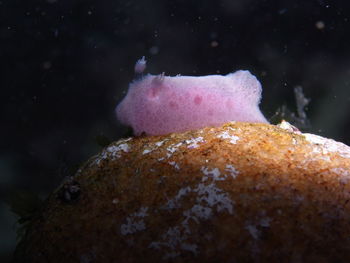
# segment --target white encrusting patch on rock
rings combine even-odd
[[[201,205],[196,204],[190,209],[183,212],[183,214],[186,218],[182,223],[184,226],[187,225],[187,221],[190,219],[192,219],[197,223],[199,223],[199,219],[204,220],[208,220],[212,215],[212,208]]]
[[[207,178],[211,178],[215,181],[221,181],[226,179],[224,178],[220,178],[220,172],[218,168],[213,168],[211,171],[210,169],[206,167],[202,167],[201,170],[205,176],[202,177],[202,181],[205,181],[209,179]]]
[[[141,153],[144,155],[149,153],[153,151],[150,149],[146,149]]]
[[[207,185],[203,183],[200,183],[193,191],[197,193],[197,200],[196,198],[197,203],[201,203],[202,202],[209,207],[216,207],[217,212],[220,212],[225,210],[230,214],[234,213],[233,212],[233,202],[230,198],[228,194],[216,186],[215,183],[210,183],[212,184]]]
[[[111,145],[104,149],[95,159],[92,163],[91,165],[95,165],[99,166],[102,160],[110,159],[112,161],[121,157],[122,152],[126,153],[130,151],[130,147],[129,146],[126,142],[132,139],[131,138],[127,139],[118,141],[117,145]]]
[[[234,179],[236,178],[239,173],[239,171],[237,171],[233,165],[229,164],[227,165],[226,166],[225,171],[228,172],[229,175]]]
[[[284,120],[282,120],[280,124],[277,125],[278,127],[287,131],[290,132],[298,134],[302,134],[301,133],[296,127],[292,125],[288,122]]]
[[[181,146],[186,146],[187,144],[187,148],[192,149],[200,147],[200,143],[204,143],[205,142],[203,137],[196,137],[198,138],[193,138],[186,140],[174,143],[167,146],[166,151],[166,156],[164,157],[158,158],[158,161],[161,161],[167,158],[168,159],[176,152],[180,149]],[[155,143],[156,146],[159,147],[166,141],[164,139],[163,141]],[[146,153],[150,152],[151,151],[147,151]]]
[[[170,211],[174,210],[181,209],[183,203],[188,204],[192,202],[192,206],[182,212],[183,220],[178,224],[168,229],[167,232],[163,233],[160,240],[154,241],[150,243],[149,248],[160,250],[164,253],[163,259],[169,259],[177,257],[181,255],[182,251],[187,251],[191,252],[196,256],[199,252],[199,248],[197,244],[193,244],[188,241],[191,233],[191,224],[198,224],[202,221],[208,220],[213,217],[215,213],[224,213],[233,214],[233,209],[234,203],[231,199],[228,193],[216,186],[215,182],[224,180],[229,176],[235,175],[238,173],[232,165],[227,165],[226,168],[229,175],[221,174],[218,168],[211,169],[207,167],[202,167],[201,171],[204,175],[202,178],[202,182],[191,188],[188,186],[180,189],[174,197],[168,200],[168,201],[161,209]]]
[[[199,137],[195,138],[192,138],[188,140],[185,141],[188,146],[187,147],[191,149],[193,148],[197,148],[199,147],[199,143],[203,143],[204,141],[203,137]]]
[[[128,137],[130,138],[121,139],[117,142],[120,143],[118,144],[125,143],[132,140],[134,138],[132,137]]]
[[[337,174],[338,176],[339,174],[339,179],[341,183],[346,184],[350,181],[350,171],[349,167],[348,169],[340,167],[335,167],[337,168],[333,168],[329,170]]]
[[[120,158],[121,156],[120,152],[122,151],[128,153],[130,149],[129,150],[129,145],[125,143],[123,143],[116,146],[111,146],[107,147],[105,151],[111,158],[111,160],[115,160],[116,158]]]
[[[180,166],[174,161],[170,161],[172,162],[168,162],[169,164],[175,167],[175,169],[180,170]]]
[[[200,168],[202,169],[201,170],[204,175],[202,178],[202,182],[206,181],[210,178],[214,181],[223,181],[227,179],[228,177],[229,176],[234,179],[236,178],[239,173],[233,166],[234,165],[226,165],[225,170],[226,173],[221,174],[219,169],[217,168],[209,169],[209,168],[204,166]]]
[[[307,141],[314,145],[314,147],[313,152],[318,153],[325,155],[329,153],[338,153],[341,157],[346,158],[350,158],[350,147],[342,143],[316,135],[307,133],[304,133],[303,135]]]
[[[234,135],[232,135],[227,131],[226,131],[219,133],[217,136],[217,138],[228,140],[229,140],[230,143],[235,144],[236,144],[239,139],[239,137]]]
[[[265,227],[270,227],[270,223],[272,220],[272,219],[268,217],[264,217],[260,219],[259,224],[260,226]]]
[[[266,216],[259,219],[258,222],[251,224],[253,223],[247,223],[245,227],[245,228],[253,238],[255,240],[256,240],[260,239],[261,235],[261,229],[264,228],[269,228],[270,226],[270,222],[273,220],[269,217],[266,217]]]
[[[197,245],[186,242],[185,241],[187,240],[188,236],[181,230],[179,226],[174,226],[176,227],[171,227],[162,235],[161,240],[162,241],[151,242],[149,246],[149,248],[166,251],[166,252],[163,256],[163,260],[165,260],[175,258],[180,255],[180,250],[187,251],[189,251],[195,254],[197,254]]]
[[[157,142],[154,144],[158,147],[162,146],[163,144],[166,140],[164,140],[162,141]]]
[[[149,148],[144,149],[142,153],[144,155],[149,153],[155,150],[163,145],[163,143],[167,140],[164,140],[154,143],[154,145],[149,146]]]
[[[245,227],[250,234],[255,240],[259,239],[260,232],[255,225],[246,225]]]
[[[133,213],[129,215],[126,219],[126,223],[121,225],[120,230],[121,234],[124,235],[134,234],[134,233],[145,230],[146,228],[145,222],[144,222],[143,218],[147,216],[148,216],[147,210],[148,212],[148,207],[141,207],[138,212]]]
[[[180,202],[180,200],[184,197],[189,193],[192,191],[191,187],[187,186],[188,187],[181,188],[178,192],[176,196],[169,200],[168,201],[166,205],[165,204],[165,209],[170,210],[181,207]]]
[[[178,149],[183,143],[182,142],[178,142],[180,143],[170,145],[167,149],[167,158],[170,158]]]

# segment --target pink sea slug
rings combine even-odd
[[[262,89],[259,81],[248,71],[244,70],[240,70],[223,76],[221,75],[212,75],[196,77],[192,76],[177,76],[173,77],[161,75],[147,75],[131,83],[127,94],[116,108],[116,114],[119,121],[124,124],[132,127],[134,134],[137,135],[144,133],[148,135],[161,135],[176,132],[180,132],[197,129],[209,126],[218,126],[230,121],[253,122],[268,123],[259,109]],[[143,58],[138,60],[135,66],[135,73],[141,75],[146,66],[146,60]]]

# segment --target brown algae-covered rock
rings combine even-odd
[[[48,199],[40,217],[33,221],[15,255],[16,262],[194,262],[350,262],[350,148],[342,143],[311,134],[302,134],[286,123],[279,126],[265,124],[229,123],[219,127],[162,136],[128,138],[113,143],[87,162],[70,181],[64,183]]]

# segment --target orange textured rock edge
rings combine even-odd
[[[16,254],[15,262],[216,262],[350,262],[350,148],[343,144],[311,134],[305,134],[295,131],[286,122],[279,126],[263,124],[229,123],[219,127],[163,136],[130,138],[113,143],[87,162],[76,174],[73,181],[80,194],[75,200],[65,199],[72,180],[64,183],[48,199],[40,217],[33,221]]]

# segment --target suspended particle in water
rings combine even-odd
[[[318,21],[315,23],[315,27],[319,30],[323,30],[325,27],[325,23],[322,21]]]

